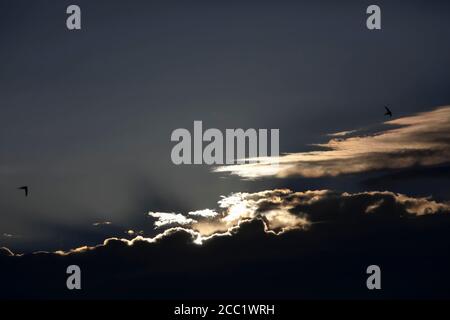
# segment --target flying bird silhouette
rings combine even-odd
[[[25,194],[25,197],[28,197],[28,193],[29,189],[28,186],[22,186],[17,189],[22,190],[24,190]]]
[[[390,116],[388,117],[392,118],[392,113],[390,109],[386,106],[385,107],[386,111],[384,115],[386,116]]]

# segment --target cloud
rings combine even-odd
[[[351,130],[347,131],[344,131],[328,134],[328,136],[335,137],[340,137],[347,136],[353,133],[357,132],[357,130]]]
[[[144,233],[144,231],[142,230],[137,231],[135,230],[130,229],[126,231],[125,230],[125,234],[127,234],[129,236],[134,236],[143,235]]]
[[[19,235],[12,234],[8,233],[4,233],[1,235],[5,238],[13,239],[14,238],[21,238],[21,236]]]
[[[231,236],[244,223],[248,221],[261,220],[266,232],[278,235],[294,230],[308,230],[313,224],[334,221],[347,221],[348,217],[361,217],[368,214],[393,219],[409,216],[421,216],[425,215],[450,213],[450,204],[436,202],[429,198],[416,198],[401,194],[385,191],[377,191],[354,193],[340,192],[329,190],[320,190],[297,192],[287,189],[275,189],[252,193],[239,192],[224,196],[218,201],[218,210],[205,209],[189,212],[186,216],[180,213],[149,212],[149,216],[156,218],[154,225],[156,229],[163,229],[164,231],[153,238],[140,237],[139,239],[154,242],[174,232],[184,230],[190,234],[194,243],[201,244],[217,236]],[[139,235],[134,231],[130,230],[127,235]],[[192,219],[187,216],[195,216],[197,219]]]
[[[325,219],[335,219],[342,216],[347,211],[359,214],[370,212],[384,212],[385,215],[398,216],[412,215],[416,216],[439,213],[448,212],[450,207],[445,203],[439,203],[429,198],[416,198],[396,193],[385,191],[376,191],[356,193],[338,192],[330,190],[321,190],[297,192],[287,189],[275,189],[252,193],[234,193],[218,201],[219,210],[214,219],[201,220],[190,223],[189,226],[203,235],[208,235],[215,232],[237,226],[242,221],[260,218],[265,222],[268,231],[279,232],[295,229],[307,229],[312,222],[324,216],[327,211],[331,213]],[[206,225],[210,225],[209,231],[205,232]],[[336,212],[344,211],[337,217]]]
[[[194,214],[160,213],[150,212],[151,216],[156,218],[155,227],[161,232],[153,237],[136,236],[132,239],[110,238],[96,246],[82,246],[68,251],[38,252],[31,254],[14,254],[6,248],[0,248],[0,298],[81,298],[121,298],[160,299],[215,298],[219,299],[242,298],[372,298],[361,277],[368,265],[376,263],[389,271],[384,278],[390,285],[376,296],[386,298],[449,297],[448,285],[450,285],[448,246],[450,234],[450,205],[427,198],[416,198],[387,191],[350,193],[327,190],[316,190],[297,192],[287,189],[275,189],[252,193],[234,193],[218,200],[218,209],[197,210]],[[83,290],[75,292],[66,289],[64,276],[67,266],[73,264],[81,266]],[[186,216],[196,216],[195,220]]]
[[[329,190],[295,192],[284,188],[253,193],[235,193],[220,200],[217,218],[204,218],[204,222],[230,218],[224,221],[240,221],[237,225],[222,233],[206,236],[194,229],[195,224],[167,228],[153,238],[137,237],[131,240],[111,238],[94,247],[83,246],[66,252],[38,252],[33,254],[13,255],[8,249],[0,249],[0,298],[98,298],[183,299],[193,298],[226,299],[265,298],[269,299],[332,298],[450,298],[448,287],[450,283],[448,247],[450,231],[449,205],[424,198],[414,198],[390,192],[343,193]],[[364,273],[369,264],[381,265],[385,288],[375,294],[366,289]],[[72,264],[81,266],[83,289],[79,291],[66,290],[65,269]],[[292,227],[291,231],[276,233],[272,229]],[[304,221],[309,221],[309,227],[304,229]],[[204,245],[197,245],[200,236]]]
[[[234,193],[228,196],[224,197],[218,201],[219,210],[215,211],[210,209],[206,209],[188,212],[188,216],[193,216],[197,219],[192,219],[180,213],[149,212],[149,215],[157,219],[154,224],[156,228],[179,226],[180,227],[188,227],[199,234],[198,242],[202,242],[201,238],[213,235],[227,233],[232,229],[238,227],[240,223],[246,220],[251,220],[256,218],[260,218],[264,220],[268,231],[279,233],[289,230],[308,227],[309,223],[300,213],[296,215],[288,211],[293,208],[288,205],[282,206],[265,211],[261,211],[260,204],[269,201],[276,202],[291,191],[287,190],[269,190],[256,193]]]
[[[0,256],[14,256],[13,252],[7,248],[5,247],[0,247]]]
[[[185,225],[197,222],[193,219],[188,218],[181,214],[172,213],[158,212],[150,212],[149,211],[148,216],[158,219],[154,222],[154,225],[158,228],[166,226],[175,225]]]
[[[212,218],[217,216],[218,214],[218,213],[210,209],[202,209],[204,210],[200,210],[189,212],[188,215],[197,216],[208,218]]]
[[[348,133],[354,133],[354,131],[349,131],[333,134],[334,138],[325,143],[316,145],[326,150],[294,153],[283,155],[276,159],[270,158],[260,158],[258,162],[218,167],[213,170],[217,172],[226,172],[246,178],[253,179],[264,177],[274,177],[283,178],[293,176],[314,177],[335,176],[346,174],[361,173],[375,170],[388,169],[408,168],[416,166],[427,166],[450,163],[450,106],[445,106],[432,111],[396,119],[384,123],[389,129],[371,134],[347,137]]]
[[[202,245],[218,237],[231,238],[240,230],[241,226],[253,221],[258,221],[262,223],[265,233],[279,236],[287,232],[298,231],[309,232],[315,225],[325,223],[351,224],[360,219],[364,219],[368,216],[385,219],[387,224],[402,218],[446,214],[450,213],[450,204],[437,202],[428,197],[410,197],[406,195],[387,191],[376,191],[352,193],[329,190],[312,190],[297,192],[287,189],[276,189],[251,193],[241,192],[233,193],[228,196],[222,196],[218,203],[218,210],[207,209],[192,211],[184,215],[180,213],[148,212],[148,216],[155,218],[154,227],[160,232],[152,237],[144,237],[144,231],[128,230],[124,233],[134,239],[127,239],[119,236],[106,239],[102,244],[95,246],[89,246],[85,245],[68,251],[54,251],[59,255],[67,255],[95,250],[100,247],[107,246],[110,241],[120,241],[131,247],[137,242],[156,243],[177,233],[182,233],[188,235],[191,243],[198,245]],[[188,218],[195,215],[196,219]]]
[[[91,225],[98,227],[97,226],[111,225],[113,223],[109,221],[105,221],[103,222],[96,222]]]

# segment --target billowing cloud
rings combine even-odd
[[[326,150],[294,153],[283,155],[277,158],[260,158],[258,162],[218,167],[213,170],[217,172],[227,172],[246,178],[252,179],[271,176],[280,178],[292,176],[314,177],[333,176],[384,169],[408,168],[415,166],[428,166],[446,163],[450,162],[450,105],[435,110],[392,120],[384,123],[391,128],[371,134],[347,136],[351,131],[332,134],[333,138],[326,143],[317,145]]]
[[[189,212],[187,216],[196,216],[195,220],[179,213],[150,212],[149,215],[158,219],[154,224],[156,228],[176,226],[187,226],[204,237],[210,236],[219,233],[227,233],[232,229],[239,226],[242,221],[260,218],[264,220],[268,231],[277,233],[299,228],[307,228],[309,222],[300,214],[294,214],[289,210],[293,208],[288,204],[269,210],[261,210],[261,203],[268,201],[276,202],[282,200],[280,199],[291,191],[287,190],[270,190],[256,193],[235,193],[225,197],[218,201],[219,209],[218,211],[207,209]]]
[[[340,192],[329,190],[313,190],[298,192],[287,189],[275,189],[251,193],[239,192],[224,196],[219,200],[217,210],[207,209],[188,212],[186,215],[179,213],[151,212],[147,214],[155,219],[154,228],[160,232],[152,237],[144,237],[144,231],[128,230],[124,233],[133,239],[127,239],[119,237],[106,239],[103,243],[97,246],[83,246],[67,251],[57,251],[57,254],[65,255],[93,250],[98,247],[106,245],[113,240],[122,241],[131,247],[136,241],[151,243],[156,243],[167,237],[180,232],[188,234],[191,242],[200,245],[218,237],[231,237],[240,229],[243,224],[253,221],[261,221],[267,234],[281,235],[289,231],[302,231],[307,232],[317,224],[330,223],[346,224],[369,216],[387,218],[387,223],[409,216],[414,217],[450,213],[450,204],[437,202],[427,197],[413,197],[387,191],[375,191],[354,193]]]
[[[4,248],[0,249],[0,278],[2,285],[0,297],[41,298],[166,298],[276,298],[364,298],[382,297],[386,298],[449,297],[448,285],[450,280],[448,250],[450,223],[450,205],[425,198],[416,198],[390,192],[373,192],[345,193],[328,190],[296,192],[286,189],[277,189],[251,193],[236,193],[220,199],[216,217],[195,215],[198,221],[188,223],[177,214],[155,216],[180,222],[179,226],[169,226],[154,237],[137,236],[133,239],[110,238],[95,247],[83,246],[69,251],[43,252],[19,255]],[[389,272],[385,279],[391,285],[375,296],[364,287],[365,279],[361,277],[368,265],[376,263]],[[64,276],[67,265],[77,264],[82,268],[83,290],[74,293],[66,289]],[[199,223],[211,224],[211,231],[219,225],[229,229],[211,234],[197,227]]]
[[[367,214],[382,215],[388,217],[420,216],[429,214],[444,213],[450,212],[450,206],[445,203],[439,203],[428,198],[416,198],[387,191],[381,192],[377,191],[356,193],[344,193],[328,190],[320,190],[300,192],[295,192],[288,189],[277,189],[251,193],[238,192],[222,198],[218,201],[218,211],[208,209],[189,212],[187,216],[180,213],[164,213],[150,212],[149,215],[158,219],[154,223],[155,227],[169,229],[175,227],[187,229],[194,235],[194,242],[199,243],[218,235],[230,235],[231,231],[239,227],[242,222],[259,219],[264,223],[266,232],[277,234],[296,229],[307,230],[313,223],[343,219],[351,215],[360,216]],[[195,216],[195,220],[188,217]]]
[[[148,215],[149,216],[157,219],[154,224],[157,228],[165,226],[178,225],[185,225],[197,222],[193,219],[188,218],[181,214],[172,213],[160,212],[149,212]]]

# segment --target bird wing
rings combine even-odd
[[[28,196],[28,187],[27,186],[24,186],[20,187],[17,189],[24,190],[25,194],[25,196]]]

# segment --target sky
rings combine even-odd
[[[332,264],[335,256],[350,257],[349,251],[342,250],[349,238],[360,239],[361,234],[340,224],[361,223],[361,231],[368,227],[367,246],[375,246],[374,229],[387,228],[387,239],[380,244],[379,259],[398,269],[400,259],[389,260],[395,250],[388,241],[398,241],[394,228],[406,239],[442,240],[436,248],[429,249],[444,267],[450,263],[441,253],[446,250],[450,192],[448,188],[450,149],[450,92],[448,88],[450,73],[450,4],[446,1],[376,1],[382,11],[382,30],[370,31],[365,26],[368,1],[118,1],[76,1],[82,11],[82,30],[67,31],[65,10],[73,1],[5,1],[0,2],[0,247],[6,247],[3,259],[11,260],[13,254],[29,254],[37,251],[60,252],[43,260],[77,259],[77,254],[99,268],[94,257],[99,245],[113,260],[122,243],[136,239],[137,247],[161,258],[167,245],[182,255],[200,255],[199,262],[216,257],[215,247],[228,252],[250,236],[269,242],[271,248],[283,247],[284,258],[253,248],[258,254],[244,263],[242,278],[262,259],[265,263],[286,265],[288,260],[312,273],[322,247],[316,234],[330,232],[330,238],[336,237],[338,252],[323,257]],[[236,166],[176,165],[171,162],[171,133],[178,128],[193,129],[194,120],[202,120],[204,128],[275,128],[280,130],[280,172],[264,175],[264,164]],[[293,240],[311,242],[311,250],[294,255],[288,248]],[[373,227],[357,213],[380,215]],[[427,295],[425,279],[411,295]],[[25,197],[16,187],[29,185],[30,197]],[[351,267],[365,263],[365,251],[360,261],[348,260]],[[186,237],[196,245],[183,252]],[[313,258],[310,266],[301,265],[304,255]],[[25,265],[22,260],[12,261],[6,268]],[[386,104],[393,112],[392,120],[384,115]],[[231,269],[240,260],[229,254]],[[406,293],[398,286],[387,294]],[[256,281],[248,296],[259,291]],[[364,244],[352,248],[356,252],[364,251]],[[444,289],[432,293],[450,296]],[[277,283],[277,289],[294,294]],[[360,291],[350,291],[347,296],[359,295]],[[101,246],[108,237],[117,239]],[[171,270],[177,280],[181,271]],[[66,253],[79,249],[74,256]],[[425,247],[416,254],[426,254]],[[409,246],[405,254],[415,251]],[[198,245],[206,251],[198,253]]]

